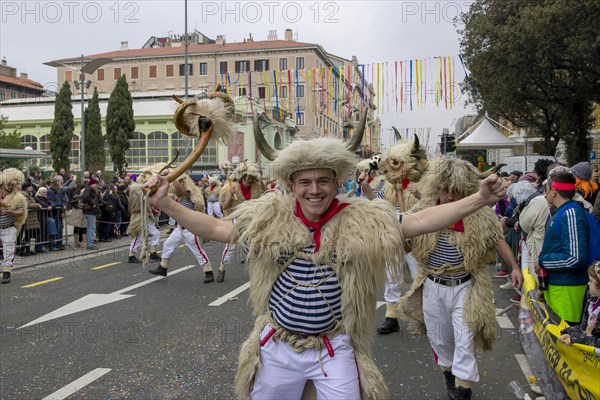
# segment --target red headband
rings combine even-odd
[[[576,189],[575,184],[569,183],[565,183],[553,181],[552,184],[552,188],[556,189],[557,190],[574,190]]]

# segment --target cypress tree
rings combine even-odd
[[[71,142],[74,130],[74,119],[71,100],[72,93],[70,87],[69,82],[65,81],[62,86],[58,95],[55,101],[54,120],[51,128],[49,140],[52,158],[52,166],[55,171],[59,171],[62,168],[69,172],[70,163],[69,158],[71,147]]]
[[[132,103],[132,99],[125,76],[123,75],[118,80],[109,98],[106,119],[106,132],[110,155],[114,164],[114,170],[120,174],[124,173],[124,168],[126,164],[126,153],[130,146],[130,142],[133,137],[135,126]]]
[[[85,111],[85,164],[88,171],[95,171],[100,170],[104,171],[105,167],[105,159],[104,138],[102,134],[101,117],[97,88],[94,88],[93,96],[88,105]]]

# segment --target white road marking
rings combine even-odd
[[[111,369],[105,368],[97,368],[53,393],[43,399],[44,400],[62,400],[77,392],[79,390],[111,371]]]
[[[135,296],[134,294],[127,295],[122,293],[130,292],[135,289],[165,278],[164,276],[158,276],[108,294],[89,294],[39,318],[18,328],[19,329],[65,316],[96,307],[111,303],[116,301],[123,300]],[[170,276],[182,272],[194,267],[196,265],[189,265],[167,273]]]
[[[243,285],[232,291],[220,297],[216,300],[209,304],[209,306],[219,306],[223,304],[228,301],[229,301],[230,298],[234,297],[239,294],[246,290],[250,287],[250,282],[248,282]]]
[[[514,355],[522,371],[526,378],[526,382],[529,383],[529,378],[532,374],[532,372],[525,354],[516,354]]]
[[[506,314],[504,314],[500,316],[496,315],[496,319],[500,328],[505,329],[514,329],[514,326]],[[496,314],[501,311],[504,311],[501,309],[496,308]]]

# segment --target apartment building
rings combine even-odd
[[[0,101],[23,98],[38,97],[45,95],[45,90],[42,84],[39,83],[28,78],[28,74],[21,72],[19,76],[17,76],[17,69],[8,65],[6,58],[3,58],[0,63]]]
[[[186,88],[190,91],[211,91],[220,83],[238,104],[247,105],[249,112],[266,112],[271,119],[283,122],[290,119],[296,123],[299,137],[335,136],[346,137],[359,119],[362,111],[368,109],[369,115],[363,152],[366,157],[379,149],[379,121],[374,116],[373,87],[365,81],[356,57],[350,60],[328,53],[319,44],[305,43],[295,40],[291,29],[287,29],[283,38],[279,38],[276,31],[270,31],[266,40],[255,41],[252,35],[240,42],[228,43],[224,35],[218,35],[214,40],[196,31],[188,35],[188,51],[187,68],[184,60],[185,38],[181,36],[151,37],[141,49],[131,49],[126,41],[115,51],[85,56],[85,62],[100,58],[112,60],[85,77],[102,93],[109,94],[120,76],[126,75],[131,93],[169,93],[180,92]],[[81,57],[74,57],[45,63],[57,67],[57,82],[71,81],[81,79],[69,67],[80,68]],[[258,111],[249,104],[259,104]]]

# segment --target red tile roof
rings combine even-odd
[[[251,41],[243,43],[207,44],[192,44],[188,45],[188,54],[207,54],[244,51],[256,51],[310,47],[316,48],[320,46],[315,44],[280,40],[272,40],[270,41]],[[184,47],[183,44],[179,47],[167,47],[121,50],[84,56],[89,59],[101,58],[110,58],[115,59],[128,58],[155,57],[184,54]],[[58,62],[81,61],[79,57],[54,60]]]
[[[27,88],[43,91],[43,85],[38,82],[28,79],[23,79],[9,76],[5,75],[0,75],[0,82],[4,83],[11,84]]]

